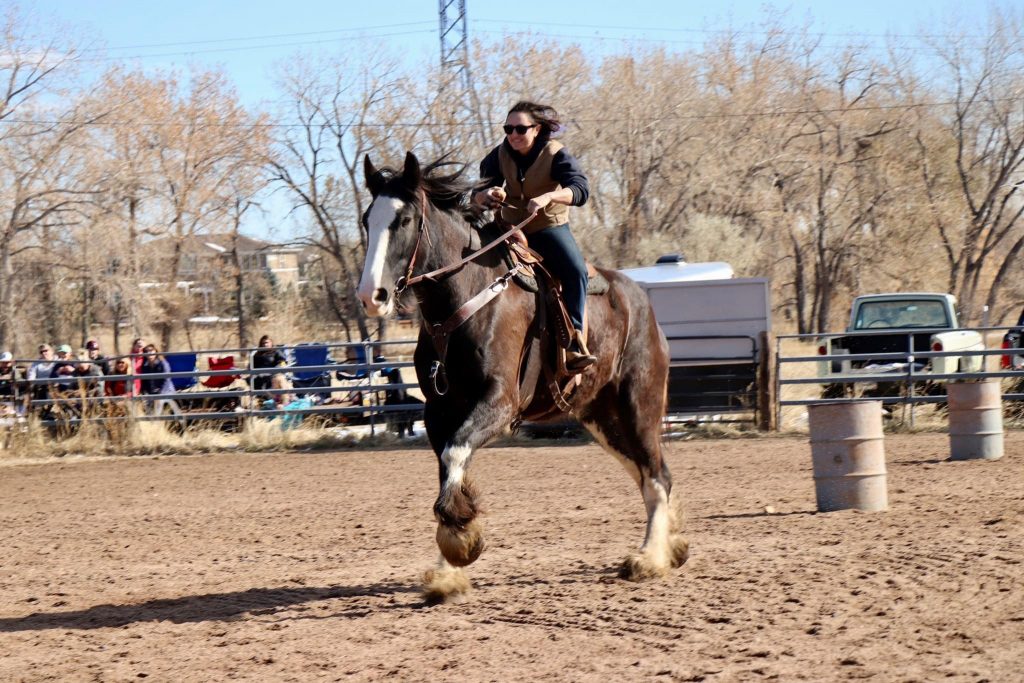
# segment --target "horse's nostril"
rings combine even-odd
[[[382,305],[386,303],[389,297],[389,293],[387,289],[383,288],[377,288],[373,294],[373,301],[378,304]]]

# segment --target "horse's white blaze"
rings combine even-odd
[[[614,456],[620,463],[638,485],[640,484],[640,472],[635,462],[631,460],[614,448],[610,446],[605,436],[600,430],[600,426],[596,423],[584,423],[584,426],[588,431],[602,447],[605,450]]]
[[[450,445],[442,452],[441,459],[446,468],[447,476],[444,486],[446,490],[461,484],[464,478],[466,465],[472,453],[472,449],[468,446],[464,445]]]
[[[369,316],[384,316],[391,312],[394,304],[394,296],[389,296],[387,302],[382,305],[374,299],[374,293],[384,286],[383,273],[391,234],[389,229],[403,205],[402,201],[393,197],[379,196],[375,200],[367,217],[368,240],[366,258],[357,294]]]

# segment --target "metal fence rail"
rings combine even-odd
[[[187,370],[77,378],[47,377],[15,384],[14,396],[0,398],[0,425],[32,422],[51,430],[72,429],[83,423],[107,424],[130,421],[178,423],[181,427],[279,417],[322,419],[326,423],[367,425],[371,434],[394,419],[422,419],[423,404],[417,399],[393,400],[401,392],[418,391],[418,383],[395,377],[393,371],[408,373],[415,339],[401,339],[381,342],[317,343],[272,347],[289,357],[287,366],[254,369],[252,359],[259,348],[224,348],[162,353],[163,357],[196,364]],[[721,420],[721,414],[756,413],[760,409],[758,383],[767,368],[759,356],[758,341],[748,336],[673,336],[672,342],[741,342],[723,353],[671,359],[667,423]],[[168,379],[189,386],[173,393],[143,394],[135,390],[135,382]],[[274,375],[287,375],[292,381],[289,387],[255,389],[257,377],[266,385]],[[133,388],[127,395],[107,396],[106,385],[124,382]],[[127,359],[132,365],[151,354],[125,354],[103,358],[113,366],[117,359]],[[209,362],[232,357],[237,364],[217,369],[203,369]],[[40,359],[14,361],[25,369]],[[209,387],[204,384],[220,378],[225,386]],[[310,355],[323,359],[308,365]],[[282,396],[296,399],[282,402]]]
[[[822,334],[776,335],[775,371],[776,421],[780,420],[782,407],[826,403],[844,403],[860,399],[856,395],[847,397],[819,396],[812,398],[787,398],[784,393],[786,387],[808,385],[849,387],[852,394],[881,383],[896,391],[893,395],[871,396],[887,405],[906,405],[910,407],[909,419],[913,426],[915,405],[944,403],[948,400],[945,391],[940,391],[948,381],[986,379],[1024,379],[1024,370],[1003,369],[987,370],[989,357],[1012,355],[1014,351],[1000,348],[952,351],[914,350],[914,336],[946,332],[950,329],[922,329],[908,330],[872,330]],[[787,356],[782,350],[786,340],[820,343],[831,338],[857,336],[883,336],[907,335],[906,350],[900,352],[823,354]],[[927,370],[932,358],[980,358],[981,371],[940,373]],[[899,367],[888,371],[836,372],[821,373],[821,365],[826,364],[833,369],[837,364],[859,361],[890,361]],[[818,365],[811,376],[787,376],[786,368],[810,363]],[[958,328],[981,333],[983,339],[994,333],[1004,333],[1015,326]],[[1003,394],[1003,399],[1008,402],[1024,400],[1024,393],[1008,392]],[[925,395],[917,389],[926,382],[930,391]]]
[[[407,414],[419,420],[423,406],[413,398],[402,404],[386,400],[398,392],[419,388],[417,383],[389,381],[382,373],[412,366],[411,354],[405,350],[415,346],[414,339],[377,342],[341,343],[315,343],[265,349],[246,347],[152,354],[125,354],[98,359],[114,364],[117,359],[128,359],[134,368],[136,359],[158,354],[166,358],[196,359],[192,370],[82,377],[47,377],[15,382],[11,396],[0,397],[0,424],[28,423],[31,415],[46,429],[73,428],[85,422],[105,423],[131,421],[168,421],[186,425],[286,416],[295,420],[312,416],[341,423],[367,425],[372,435],[393,414]],[[178,380],[195,387],[169,393],[143,394],[134,389],[137,381]],[[280,367],[254,368],[252,362],[253,354],[259,351],[281,351],[290,362]],[[255,388],[257,377],[265,380],[281,374],[292,379],[290,388]],[[223,359],[230,356],[240,359],[239,367],[199,370],[200,361]],[[105,388],[121,381],[132,387],[126,395],[106,395]],[[298,363],[297,354],[323,355],[324,361],[312,364]],[[202,384],[210,378],[227,378],[225,386],[213,389]],[[41,359],[13,361],[26,368]],[[80,363],[85,359],[51,361],[55,364]],[[281,397],[296,397],[285,405],[280,403]],[[395,350],[390,359],[383,356],[390,348]]]

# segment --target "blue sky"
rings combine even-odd
[[[85,75],[97,73],[116,60],[136,64],[145,69],[179,70],[191,65],[223,68],[234,82],[242,101],[252,107],[276,98],[272,74],[276,64],[299,53],[331,53],[356,39],[402,51],[410,61],[439,61],[438,4],[435,0],[352,1],[348,0],[273,0],[178,0],[160,3],[135,0],[33,0],[21,3],[22,11],[34,15],[47,30],[68,31],[93,56]],[[827,44],[881,44],[886,33],[908,36],[941,32],[951,24],[980,34],[991,3],[974,0],[859,0],[855,2],[797,0],[775,3],[758,0],[721,0],[712,3],[688,0],[570,1],[513,0],[497,1],[466,0],[470,40],[498,41],[506,34],[531,30],[562,37],[598,54],[623,48],[623,40],[684,50],[697,48],[717,31],[728,29],[756,32],[769,16],[783,14],[783,24],[795,28],[809,22]],[[287,209],[281,204],[247,231],[255,236],[283,238],[296,227],[283,219]],[[280,198],[271,198],[270,205],[283,203]],[[279,225],[272,233],[266,224]]]
[[[127,59],[152,68],[182,67],[190,63],[224,67],[233,78],[244,101],[251,104],[274,97],[271,74],[274,64],[301,50],[330,52],[360,36],[405,51],[412,60],[439,60],[438,7],[436,0],[387,0],[382,2],[341,0],[301,0],[297,2],[258,0],[179,0],[161,3],[117,0],[32,0],[21,5],[50,24],[52,19],[79,37],[83,44],[107,47],[106,59]],[[505,2],[466,0],[470,37],[497,41],[504,32],[534,30],[563,35],[595,51],[614,49],[621,37],[685,48],[698,45],[715,31],[730,28],[755,30],[771,10],[782,11],[793,26],[808,21],[836,42],[875,41],[886,32],[909,35],[935,31],[951,19],[959,25],[985,15],[990,3],[973,0],[858,0],[852,3],[829,0],[767,3],[762,0],[722,0],[710,3],[685,0],[579,1],[509,0]]]

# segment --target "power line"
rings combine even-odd
[[[604,30],[626,30],[681,33],[738,35],[804,35],[826,37],[888,38],[949,39],[949,35],[927,34],[897,34],[854,32],[830,32],[810,30],[805,31],[785,30],[716,29],[700,28],[685,28],[614,25],[586,24],[547,22],[540,23],[536,22],[482,19],[471,19],[471,23],[536,26],[540,28],[549,27],[578,28]],[[989,36],[965,35],[964,38],[987,39]]]
[[[332,43],[354,40],[364,40],[368,38],[378,38],[430,33],[435,32],[431,29],[409,31],[348,36],[312,41],[303,41],[247,46],[216,48],[163,53],[156,53],[89,58],[83,58],[76,61],[83,62],[101,62],[164,57],[187,56],[202,54],[236,52],[254,50],[271,49]]]
[[[652,123],[661,121],[733,119],[740,118],[768,118],[819,114],[909,110],[957,106],[957,101],[943,101],[893,105],[874,105],[845,108],[841,107],[810,109],[801,109],[705,114],[679,114],[667,116],[622,118],[571,118],[570,122],[593,124],[624,123]],[[194,125],[194,122],[81,121],[51,121],[16,119],[1,119],[0,124],[47,125],[69,125],[161,127]],[[308,124],[315,128],[340,127],[381,129],[390,127],[401,128],[413,128],[427,125],[422,122],[393,122],[389,123],[364,123],[346,124],[332,123]],[[204,125],[210,127],[241,128],[306,128],[307,124],[270,122],[249,124],[209,123]],[[436,122],[428,125],[435,127],[462,128],[477,125],[471,122]],[[1020,102],[1018,97],[994,98],[989,102]],[[485,124],[497,127],[503,122],[492,122]]]
[[[145,49],[228,42],[240,42],[244,41],[289,38],[317,35],[323,35],[346,32],[362,32],[382,29],[401,28],[411,26],[423,26],[432,25],[432,21],[421,21],[392,24],[346,28],[316,31],[278,34],[270,34],[242,37],[234,37],[163,43],[118,46],[106,48],[93,48],[82,50],[80,52],[92,52],[127,49]]]
[[[493,34],[505,36],[541,37],[553,39],[564,39],[580,41],[591,41],[649,43],[662,45],[671,44],[680,44],[698,46],[704,46],[708,43],[703,40],[664,39],[635,36],[608,36],[579,34],[553,33],[541,31],[502,31],[494,29],[477,29],[477,33]],[[886,45],[854,44],[837,44],[835,45],[821,45],[817,47],[836,50],[849,49],[872,50],[889,49]],[[933,48],[921,47],[895,46],[898,51],[933,52]],[[972,49],[984,49],[983,45],[971,46]]]

